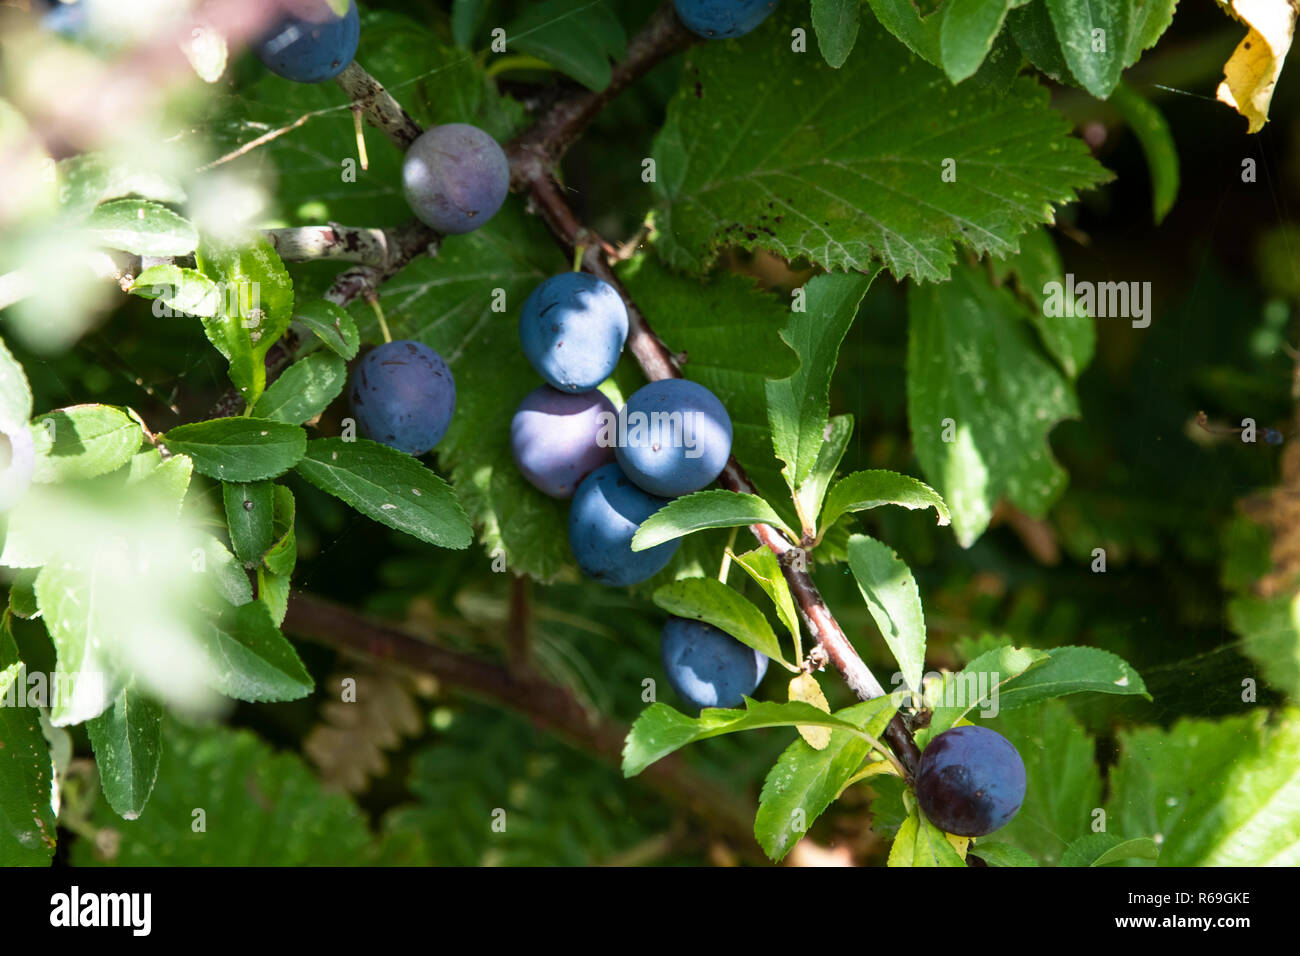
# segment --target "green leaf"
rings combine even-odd
[[[46,565],[37,576],[35,591],[39,607],[56,652],[56,667],[51,679],[50,720],[58,727],[84,722],[100,715],[111,705],[124,682],[113,655],[123,622],[109,619],[111,612],[96,604],[98,582],[93,571],[60,562]]]
[[[410,456],[382,444],[364,439],[351,442],[331,438],[309,441],[306,455],[295,469],[308,481],[374,520],[436,546],[464,550],[472,541],[472,527],[453,489],[441,478]]]
[[[171,514],[179,514],[192,478],[193,461],[187,455],[173,455],[164,461],[156,447],[134,455],[128,465],[127,483],[156,493],[157,497],[167,500],[172,506]]]
[[[940,28],[940,53],[944,70],[953,83],[958,83],[974,74],[984,61],[999,34],[1008,11],[1013,4],[1011,0],[945,0],[941,8],[942,22]]]
[[[759,585],[773,601],[779,618],[797,641],[800,633],[799,617],[790,588],[775,554],[765,547],[760,547],[748,552],[735,556],[735,560]]]
[[[33,421],[31,428],[36,454],[33,481],[49,483],[92,478],[115,471],[130,460],[140,447],[144,432],[138,423],[116,408],[104,405],[79,405],[43,414]]]
[[[1273,715],[1260,708],[1247,715],[1218,721],[1182,719],[1169,730],[1142,728],[1119,733],[1120,759],[1111,774],[1110,831],[1129,837],[1153,836],[1160,844],[1160,866],[1294,866],[1300,863],[1300,711],[1288,707]]]
[[[954,530],[962,547],[970,547],[986,529],[997,502],[1004,497],[1033,517],[1042,517],[1064,487],[1067,476],[1051,457],[1045,438],[1057,421],[1079,414],[1073,388],[1030,342],[1019,318],[1024,312],[1009,291],[991,287],[979,272],[965,267],[956,269],[950,284],[914,287],[909,291],[908,416],[917,455],[925,474],[950,508]]]
[[[593,90],[599,91],[608,86],[611,74],[611,60],[620,60],[626,55],[626,35],[618,18],[603,0],[546,0],[532,5],[505,29],[510,48],[538,57]]]
[[[272,542],[273,508],[273,484],[268,481],[246,483],[223,483],[222,487],[224,508],[230,537],[236,556],[247,565],[257,564]]]
[[[1078,86],[1064,58],[1046,2],[1029,2],[1011,11],[1008,17],[1009,30],[1017,45],[1035,68],[1056,82]]]
[[[867,0],[874,14],[881,25],[915,54],[934,66],[941,66],[940,43],[940,33],[943,20],[943,6],[922,17],[913,0]]]
[[[844,64],[852,50],[857,38],[860,24],[860,0],[812,0],[811,11],[812,22],[822,56],[831,67],[838,68]]]
[[[853,535],[848,542],[848,563],[867,607],[881,634],[899,664],[905,687],[919,692],[924,668],[926,633],[921,603],[916,583],[910,570],[887,545],[863,535]]]
[[[1099,832],[1087,834],[1071,842],[1063,854],[1059,865],[1066,867],[1091,867],[1102,866],[1128,859],[1156,860],[1159,855],[1159,847],[1150,837],[1144,837],[1126,840],[1109,833]]]
[[[942,686],[933,692],[936,699],[929,727],[931,738],[954,725],[976,708],[991,711],[990,716],[995,715],[1000,707],[1000,693],[1003,686],[1038,662],[1049,658],[1046,652],[1028,648],[1018,648],[1006,646],[987,651],[968,663],[960,672],[945,674]],[[927,689],[927,700],[932,693]]]
[[[1068,646],[1050,649],[1046,652],[1048,656],[1000,687],[998,705],[1003,710],[1010,710],[1051,698],[1085,692],[1119,695],[1140,695],[1151,698],[1139,673],[1116,655],[1098,648]]]
[[[623,753],[623,770],[625,777],[633,777],[663,757],[693,742],[735,732],[767,727],[811,725],[845,729],[860,735],[861,728],[839,716],[832,715],[800,700],[782,703],[762,702],[745,698],[745,710],[704,708],[698,718],[691,718],[662,703],[655,703],[646,708],[635,721],[625,742]]]
[[[198,271],[169,264],[153,266],[142,271],[131,286],[131,292],[144,298],[162,300],[168,308],[180,313],[201,317],[211,317],[217,315],[221,302],[220,290],[214,282]]]
[[[998,841],[1015,845],[1045,865],[1058,865],[1069,843],[1090,832],[1100,816],[1102,784],[1095,760],[1096,744],[1062,701],[1056,700],[1001,715],[988,725],[1008,738],[1020,753],[1026,767],[1027,788],[1025,800],[1015,817],[994,835]],[[1107,818],[1108,830],[1118,829],[1113,818]],[[982,856],[982,844],[976,844],[975,853]]]
[[[747,526],[755,524],[769,525],[795,537],[774,510],[759,496],[718,489],[697,492],[675,499],[641,523],[632,540],[632,551],[641,551],[704,529]]]
[[[273,533],[273,542],[263,556],[263,563],[273,575],[286,577],[290,575],[296,563],[297,553],[295,526],[295,517],[296,509],[294,496],[288,488],[276,484],[273,488],[274,502]]]
[[[801,364],[795,374],[785,380],[767,381],[766,392],[772,442],[777,458],[785,463],[785,478],[792,491],[798,488],[811,473],[824,442],[829,410],[829,387],[841,344],[875,275],[843,274],[824,274],[813,279],[805,286],[805,311],[792,311],[782,337],[800,357]]]
[[[693,81],[681,84],[654,145],[661,210],[655,215],[655,245],[675,268],[706,271],[725,246],[768,251],[783,259],[805,258],[830,270],[872,270],[880,260],[896,277],[936,281],[949,277],[958,241],[978,253],[1006,255],[1029,227],[1052,220],[1054,205],[1109,177],[1049,105],[1047,91],[1030,78],[1019,78],[1007,92],[965,84],[954,90],[943,73],[914,58],[881,29],[866,23],[852,54],[841,69],[789,53],[789,32],[803,17],[794,4],[786,4],[753,33],[736,42],[700,44],[687,52],[686,69]],[[943,181],[945,166],[955,171],[955,181]]]
[[[1110,100],[1139,141],[1146,158],[1151,180],[1153,209],[1153,217],[1156,224],[1160,224],[1175,202],[1179,186],[1179,166],[1176,146],[1168,123],[1157,107],[1122,83],[1116,86]]]
[[[186,200],[186,194],[181,184],[171,176],[154,169],[147,169],[117,161],[104,153],[83,153],[60,161],[57,165],[60,203],[70,216],[79,217],[87,215],[100,203],[129,196],[135,196],[158,203],[180,204]]]
[[[73,864],[139,866],[351,866],[364,861],[371,838],[364,814],[345,796],[325,791],[312,771],[293,753],[278,753],[250,731],[216,727],[188,729],[169,723],[164,729],[164,752],[149,809],[138,821],[125,825],[101,804],[94,809],[94,826],[111,830],[120,838],[108,844],[112,855],[106,859],[95,840],[78,840],[73,843]]]
[[[853,415],[845,414],[832,417],[826,425],[823,444],[818,450],[812,469],[797,490],[796,497],[801,513],[814,524],[814,531],[824,530],[830,526],[819,520],[828,487],[833,480],[852,434],[854,423]]]
[[[206,236],[196,255],[200,270],[224,289],[217,315],[203,320],[205,332],[212,343],[230,363],[230,378],[249,404],[257,402],[265,385],[265,355],[289,327],[293,312],[294,295],[292,282],[281,260],[265,237],[260,234],[252,234],[242,242],[216,242]]]
[[[275,477],[287,471],[301,460],[307,448],[306,432],[300,427],[286,423],[248,417],[216,419],[179,426],[163,434],[160,439],[172,453],[188,455],[193,461],[195,471],[206,476],[232,482],[252,482]]]
[[[981,858],[991,867],[1038,867],[1038,862],[1033,857],[1016,847],[1008,844],[979,842],[971,848],[971,853]]]
[[[139,255],[154,256],[177,256],[193,253],[198,244],[198,234],[191,223],[166,207],[152,202],[136,199],[124,199],[106,203],[96,208],[86,220],[86,229],[93,238],[104,245]]]
[[[314,689],[314,683],[293,647],[276,626],[266,605],[257,601],[226,609],[219,615],[205,620],[198,630],[200,645],[207,656],[212,672],[212,686],[221,693],[239,700],[258,702],[295,700],[304,697]]]
[[[9,611],[16,616],[25,619],[33,619],[39,615],[39,607],[37,603],[34,587],[39,570],[35,568],[28,568],[18,572],[9,586]]]
[[[354,359],[359,351],[360,338],[355,322],[349,314],[333,302],[323,299],[317,299],[295,306],[293,318],[307,328],[329,349],[344,360]]]
[[[840,793],[846,783],[859,769],[871,750],[865,738],[842,729],[831,729],[829,742],[823,750],[816,750],[801,738],[794,741],[782,754],[765,779],[755,820],[755,837],[771,859],[778,862],[785,856]],[[836,711],[835,716],[858,726],[879,740],[897,709],[887,696]]]
[[[14,425],[25,424],[31,417],[33,405],[32,393],[22,366],[13,356],[4,341],[0,339],[0,421]]]
[[[267,389],[254,406],[252,414],[256,417],[298,425],[319,416],[342,391],[347,380],[347,368],[342,358],[329,351],[314,352],[290,366]]]
[[[291,581],[290,574],[274,574],[259,568],[258,575],[258,599],[269,611],[272,621],[277,627],[282,625],[287,613]]]
[[[737,592],[714,578],[685,578],[659,588],[654,594],[654,603],[675,616],[704,621],[724,631],[742,643],[779,662],[791,670],[797,670],[783,658],[778,640],[767,620],[758,608]]]
[[[1292,699],[1300,699],[1300,593],[1262,599],[1248,595],[1236,597],[1229,601],[1227,609],[1230,627],[1242,638],[1240,649],[1259,669],[1266,682]]]
[[[965,862],[944,833],[924,817],[916,807],[911,812],[900,828],[891,848],[887,863],[888,867],[966,867]]]
[[[252,587],[245,569],[220,541],[210,535],[203,537],[203,560],[202,569],[208,590],[205,606],[217,614],[224,612],[226,605],[240,606],[254,601]]]
[[[485,22],[490,6],[491,0],[453,0],[451,19],[453,36],[458,47],[472,49],[474,39]]]
[[[162,710],[157,704],[135,691],[133,687],[127,687],[118,694],[110,708],[101,715],[87,722],[87,729],[97,762],[101,788],[111,807],[124,819],[133,820],[140,816],[155,785],[161,753],[161,732]]]
[[[948,525],[951,516],[942,498],[932,488],[914,478],[885,470],[867,470],[853,473],[840,480],[829,490],[819,525],[824,530],[829,528],[845,513],[866,510],[884,505],[897,505],[911,510],[935,508],[939,525]]]
[[[0,749],[0,866],[48,866],[52,860],[57,838],[55,814],[51,802],[52,763],[49,748],[41,729],[39,707],[15,705],[27,675],[10,632],[10,623],[7,614],[0,623],[0,740],[5,744]]]
[[[1170,24],[1177,0],[1156,0],[1150,3],[1141,3],[1136,0],[1045,0],[1063,56],[1073,75],[1088,92],[1101,99],[1107,98],[1119,83],[1122,70],[1136,62],[1143,51],[1151,47]]]
[[[1000,282],[1013,275],[1021,296],[1029,306],[1028,316],[1038,330],[1040,339],[1072,380],[1091,362],[1095,346],[1096,333],[1093,320],[1078,301],[1074,308],[1060,315],[1049,314],[1047,303],[1052,283],[1059,283],[1064,290],[1065,276],[1060,258],[1048,230],[1044,228],[1026,234],[1021,240],[1020,251],[1004,261],[990,261]]]

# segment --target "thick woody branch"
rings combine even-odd
[[[378,129],[396,146],[404,152],[422,132],[421,128],[388,91],[354,60],[335,80],[352,102],[353,108],[361,111],[371,125]]]
[[[291,597],[283,627],[290,634],[363,658],[390,661],[418,671],[430,673],[456,690],[527,717],[534,725],[615,766],[620,766],[627,727],[586,709],[570,691],[524,670],[511,671],[474,655],[464,654],[423,640],[388,623],[370,618],[344,606],[298,592]],[[728,839],[733,849],[760,860],[753,840],[749,806],[736,794],[702,776],[685,765],[679,755],[671,755],[646,768],[639,779],[704,822],[710,830]]]
[[[347,227],[331,223],[327,225],[285,228],[265,230],[264,234],[282,260],[288,262],[306,262],[320,260],[334,260],[382,267],[389,257],[387,233],[382,229]]]

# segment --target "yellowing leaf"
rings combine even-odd
[[[803,673],[792,679],[789,684],[789,700],[806,702],[825,712],[830,713],[829,705],[816,679],[810,673]],[[831,734],[831,728],[827,727],[799,725],[797,729],[805,741],[816,750],[822,750],[829,745]]]
[[[949,833],[944,834],[962,859],[966,859],[967,852],[970,842],[970,838]]]
[[[1217,99],[1234,108],[1248,120],[1250,133],[1258,132],[1266,122],[1273,91],[1292,41],[1297,9],[1287,0],[1219,0],[1220,6],[1235,19],[1247,25],[1250,31],[1235,50],[1225,66],[1225,78],[1217,89]]]

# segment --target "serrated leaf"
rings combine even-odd
[[[290,574],[275,574],[263,569],[258,570],[258,600],[268,609],[273,623],[278,627],[282,625],[287,613],[291,581]]]
[[[992,705],[1000,706],[999,696],[1002,687],[1036,663],[1048,659],[1047,652],[1033,649],[1004,646],[985,652],[968,663],[960,672],[945,674],[941,688],[926,691],[927,700],[933,696],[934,704],[930,727],[931,738],[954,725],[977,708],[990,711],[988,717],[997,714]]]
[[[685,715],[662,703],[654,703],[641,712],[629,732],[623,751],[623,770],[625,778],[635,776],[663,757],[693,742],[725,734],[766,727],[810,725],[845,729],[860,735],[861,727],[838,716],[827,714],[804,702],[771,703],[745,698],[746,709],[704,708],[696,719]]]
[[[1123,860],[1133,859],[1156,860],[1159,855],[1159,847],[1150,837],[1144,837],[1125,840],[1111,833],[1089,833],[1071,842],[1063,854],[1059,865],[1065,867],[1092,867],[1108,865]]]
[[[835,484],[827,494],[819,525],[823,531],[830,528],[844,513],[866,510],[885,505],[897,505],[911,510],[935,508],[939,525],[949,525],[951,516],[941,496],[927,485],[914,478],[885,470],[869,470],[852,473]]]
[[[263,556],[263,564],[274,575],[287,577],[293,570],[296,563],[297,549],[295,526],[296,507],[294,496],[289,489],[281,485],[275,485],[273,489],[273,542]]]
[[[641,551],[695,532],[711,528],[744,527],[755,524],[765,524],[779,529],[792,536],[793,534],[766,501],[756,495],[742,494],[720,489],[697,492],[675,499],[641,523],[632,540],[632,551]]]
[[[298,425],[320,415],[342,391],[347,380],[347,368],[342,358],[329,351],[319,351],[311,354],[289,366],[266,390],[254,406],[252,414],[256,417]]]
[[[1101,99],[1107,98],[1119,82],[1122,70],[1137,61],[1143,51],[1153,45],[1170,23],[1177,0],[1155,0],[1146,4],[1135,0],[1044,0],[1054,26],[1063,56],[1073,75],[1088,92]]]
[[[230,482],[252,482],[275,477],[286,472],[301,460],[307,449],[306,431],[296,425],[248,417],[216,419],[179,426],[163,434],[160,439],[173,454],[186,454],[192,459],[195,470],[206,476]]]
[[[796,495],[801,513],[814,524],[814,531],[823,530],[829,525],[823,525],[819,520],[827,490],[834,478],[852,434],[854,422],[853,415],[844,414],[830,418],[825,429],[823,443],[818,450],[812,469],[797,490]]]
[[[26,679],[26,671],[19,658],[7,617],[0,624],[0,740],[5,744],[0,749],[0,866],[49,866],[55,849],[57,836],[55,815],[51,803],[52,764],[49,748],[42,733],[38,706],[16,706],[20,683]]]
[[[0,420],[13,425],[25,424],[31,417],[33,406],[32,393],[22,366],[14,357],[3,340],[0,340]]]
[[[136,820],[143,811],[155,784],[161,752],[161,732],[162,710],[157,704],[140,694],[132,687],[126,687],[118,694],[110,708],[101,715],[87,722],[87,730],[96,758],[102,790],[112,809],[126,820]]]
[[[954,90],[941,72],[914,58],[874,24],[865,24],[852,55],[840,70],[788,53],[789,34],[802,15],[786,4],[753,33],[736,42],[703,44],[688,51],[686,68],[694,81],[680,87],[653,147],[658,173],[655,187],[663,207],[655,218],[657,248],[676,268],[707,270],[724,246],[766,250],[784,259],[806,258],[831,270],[869,270],[880,260],[898,278],[947,279],[959,242],[979,253],[1008,254],[1026,229],[1052,219],[1054,205],[1109,177],[1049,106],[1047,91],[1030,78],[1020,78],[1006,92],[965,84]],[[954,181],[941,180],[945,160],[953,160]]]
[[[1119,656],[1097,648],[1068,646],[1049,649],[1046,657],[1000,687],[997,704],[1001,710],[1008,710],[1029,705],[1045,699],[1086,692],[1116,695],[1141,695],[1150,698],[1141,676]]]
[[[103,245],[139,255],[154,256],[177,256],[192,253],[198,245],[198,233],[190,222],[166,207],[149,201],[136,199],[123,199],[106,203],[95,208],[86,220],[85,227],[91,237]]]
[[[204,621],[197,631],[201,647],[208,658],[212,674],[211,683],[216,690],[235,699],[255,702],[296,700],[309,694],[315,686],[293,647],[276,626],[266,605],[258,600],[235,607],[230,607]]]
[[[1011,0],[945,0],[941,8],[942,20],[940,27],[940,54],[945,72],[953,83],[958,83],[974,74],[983,62],[1000,32],[1007,13],[1013,4]]]
[[[230,537],[236,556],[248,566],[257,563],[272,543],[273,509],[273,484],[268,481],[245,483],[224,482],[222,486],[224,508]]]
[[[779,618],[796,640],[796,648],[800,632],[799,617],[789,585],[783,573],[778,559],[774,553],[763,546],[743,554],[735,555],[735,560],[765,592],[772,600]]]
[[[1248,595],[1236,597],[1229,601],[1227,609],[1230,626],[1242,638],[1241,651],[1257,665],[1267,683],[1294,699],[1300,698],[1300,593],[1263,599]]]
[[[593,90],[600,91],[610,84],[611,60],[622,60],[626,51],[626,36],[619,20],[603,0],[545,0],[532,5],[506,28],[507,41],[510,47],[538,57]]]
[[[218,727],[187,729],[168,722],[163,731],[163,753],[158,778],[147,812],[137,821],[125,826],[102,804],[94,808],[94,826],[113,830],[118,836],[107,859],[94,840],[77,840],[73,846],[73,865],[174,866],[349,866],[365,860],[371,838],[364,814],[345,796],[326,792],[298,755],[278,752],[249,731]],[[193,827],[196,807],[204,811],[205,828]]]
[[[963,547],[971,546],[987,527],[997,502],[1004,497],[1033,517],[1041,517],[1066,485],[1066,474],[1052,458],[1045,439],[1057,421],[1079,414],[1073,387],[1036,349],[1023,328],[1023,309],[1008,290],[991,287],[983,274],[964,266],[955,270],[951,283],[914,287],[909,291],[908,416],[917,455],[926,476],[950,508],[954,531]]]
[[[134,455],[128,466],[127,483],[153,492],[172,506],[171,515],[179,514],[192,478],[193,466],[192,460],[187,455],[172,455],[164,461],[156,447]]]
[[[180,267],[173,264],[161,264],[143,270],[133,283],[130,292],[145,298],[162,300],[168,308],[176,312],[199,317],[211,317],[217,314],[220,304],[220,291],[214,282],[196,270]]]
[[[965,867],[965,862],[944,833],[925,818],[918,809],[914,808],[897,833],[887,861],[888,867]]]
[[[252,586],[245,570],[232,553],[214,537],[207,535],[202,538],[202,564],[201,569],[208,592],[204,605],[215,614],[223,613],[227,604],[238,607],[253,601]]]
[[[781,336],[799,356],[802,365],[789,379],[767,382],[766,393],[773,448],[778,459],[786,464],[785,477],[790,490],[795,491],[812,471],[824,442],[829,410],[829,387],[841,344],[874,277],[868,274],[818,275],[804,286],[805,311],[792,313]]]
[[[359,350],[360,338],[355,322],[349,314],[333,302],[323,299],[318,299],[301,304],[295,304],[293,319],[307,328],[334,353],[346,361],[355,358]]]
[[[779,662],[791,670],[795,669],[783,658],[778,639],[760,610],[737,592],[713,578],[685,578],[659,588],[654,594],[654,603],[671,614],[681,617],[704,621],[724,631],[742,643]]]
[[[230,363],[230,378],[249,404],[256,403],[264,388],[266,371],[264,361],[267,352],[289,327],[293,312],[294,295],[292,282],[283,263],[266,238],[259,233],[249,235],[241,241],[218,241],[206,236],[195,255],[200,270],[225,291],[219,300],[217,314],[203,320],[205,332],[212,343]]]
[[[904,687],[920,691],[926,642],[925,624],[917,585],[910,570],[887,545],[864,535],[853,535],[849,540],[847,551],[849,565],[867,608],[899,665]]]
[[[130,460],[139,448],[144,436],[139,424],[118,409],[104,405],[78,405],[43,414],[32,421],[31,429],[36,455],[33,481],[49,483],[92,478],[115,471]]]
[[[985,843],[981,841],[976,844],[973,849],[973,854],[981,858],[991,867],[1038,867],[1038,862],[1032,856],[1020,849],[1009,844],[999,843]]]
[[[467,548],[472,539],[472,528],[455,492],[444,480],[410,456],[382,444],[364,439],[351,442],[331,438],[309,441],[306,455],[295,469],[308,481],[374,520],[436,546],[457,549]]]
[[[1217,721],[1182,719],[1167,731],[1151,727],[1119,732],[1120,760],[1111,773],[1110,830],[1129,837],[1153,836],[1160,844],[1160,866],[1294,866],[1300,863],[1300,711],[1289,707],[1271,716],[1261,708],[1248,715]]]
[[[810,673],[805,672],[793,678],[788,684],[788,700],[806,702],[826,712],[830,713],[830,706],[815,677]],[[802,739],[815,750],[825,749],[830,739],[830,728],[801,726],[797,728]]]
[[[860,0],[811,0],[811,18],[822,56],[831,67],[838,68],[846,61],[856,41],[860,24]]]
[[[858,771],[871,749],[865,738],[841,728],[830,730],[828,744],[820,750],[812,748],[804,738],[794,741],[782,754],[765,779],[755,820],[755,837],[772,860],[782,859],[837,797],[848,780]],[[897,709],[887,697],[857,704],[839,711],[834,715],[856,725],[878,740]]]

